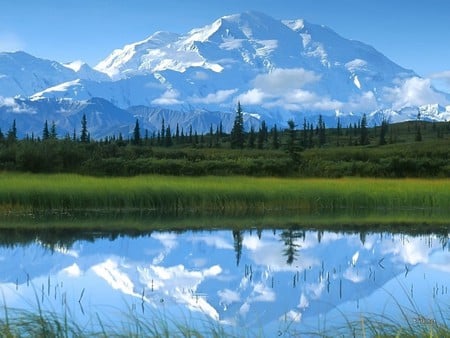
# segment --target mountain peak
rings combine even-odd
[[[342,116],[350,115],[356,118],[363,113],[408,107],[417,107],[428,104],[449,105],[450,98],[432,88],[431,83],[396,64],[369,45],[344,38],[328,27],[311,23],[301,19],[279,20],[258,12],[245,12],[221,17],[209,24],[182,34],[158,31],[143,40],[128,44],[114,51],[93,69],[79,61],[66,65],[37,58],[23,52],[0,53],[0,97],[12,97],[19,95],[30,97],[33,104],[46,103],[41,98],[81,102],[100,96],[123,110],[138,105],[147,106],[151,110],[165,109],[187,115],[203,112],[231,113],[239,100],[248,112],[258,112],[258,117],[269,123],[281,125],[289,119],[314,119],[319,113],[333,120],[338,110]],[[426,111],[429,115],[442,120],[450,110],[429,105]],[[206,120],[197,125],[210,126]],[[402,119],[406,113],[401,110]]]

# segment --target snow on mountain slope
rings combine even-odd
[[[27,96],[56,84],[75,79],[75,72],[54,61],[40,59],[23,52],[15,52],[13,53],[0,53],[0,96],[6,97],[20,95]]]
[[[450,109],[450,95],[435,90],[428,79],[419,78],[415,73],[396,64],[372,47],[360,42],[343,38],[329,28],[300,20],[278,20],[256,11],[222,17],[210,24],[181,35],[167,32],[157,32],[146,39],[115,50],[93,69],[81,62],[62,65],[56,62],[38,59],[24,53],[0,53],[0,97],[27,96],[34,102],[57,102],[62,99],[78,100],[82,103],[97,97],[103,98],[122,110],[135,106],[147,106],[149,112],[169,111],[174,124],[184,122],[187,130],[191,124],[199,132],[208,132],[211,124],[215,125],[219,115],[223,118],[234,113],[237,101],[241,102],[246,112],[258,114],[259,118],[270,124],[285,125],[286,120],[303,121],[303,117],[315,122],[319,114],[323,115],[328,125],[334,125],[338,114],[342,120],[357,121],[364,112],[375,121],[381,116],[389,115],[392,121],[411,119],[422,108],[424,118],[431,120],[447,120]],[[146,127],[151,131],[154,123],[148,119]],[[232,127],[224,122],[224,129]]]
[[[86,63],[82,61],[78,60],[70,63],[64,64],[62,65],[66,67],[73,70],[77,75],[80,79],[90,80],[95,81],[109,81],[110,79],[108,75],[99,71],[95,70],[92,68]]]
[[[113,101],[123,108],[144,103],[171,109],[180,109],[187,106],[212,110],[222,110],[236,104],[237,100],[254,110],[265,112],[276,111],[281,112],[284,119],[294,117],[298,111],[320,113],[333,115],[336,110],[361,113],[390,108],[400,109],[406,106],[432,104],[449,105],[450,99],[448,95],[436,91],[427,80],[419,78],[413,71],[405,69],[394,63],[372,47],[357,41],[345,39],[327,27],[311,24],[303,20],[277,20],[256,11],[222,17],[209,25],[189,31],[182,35],[165,32],[157,32],[145,40],[119,48],[94,68],[116,79],[127,80],[127,86],[140,94],[138,99],[117,99]],[[142,82],[132,83],[137,75],[154,76],[159,82],[163,91],[142,87]],[[62,93],[47,91],[44,97],[61,97]],[[96,92],[87,87],[86,92]]]
[[[0,98],[0,125],[2,130],[6,130],[10,128],[12,120],[16,121],[17,129],[20,137],[27,135],[41,136],[45,120],[49,123],[55,122],[58,136],[62,138],[68,135],[72,137],[74,130],[78,135],[81,128],[81,120],[84,113],[87,118],[88,129],[91,137],[96,139],[107,136],[116,135],[120,132],[124,135],[128,135],[132,130],[135,119],[130,113],[115,106],[105,99],[97,98],[82,101],[78,101],[70,99],[49,99],[31,100],[20,98],[12,98],[4,99]]]
[[[64,82],[76,80],[77,78],[99,81],[108,81],[108,76],[92,69],[87,64],[78,62],[66,65],[61,64],[55,61],[46,60],[38,58],[23,52],[5,52],[0,54],[0,97],[29,96],[35,93]]]

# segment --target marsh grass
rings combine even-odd
[[[332,327],[332,325],[322,325],[315,330],[304,330],[293,322],[288,329],[276,332],[265,332],[263,328],[253,331],[241,330],[215,322],[207,320],[193,322],[191,318],[175,319],[160,312],[151,313],[150,316],[141,316],[132,311],[128,313],[122,313],[119,320],[109,321],[102,319],[98,314],[91,325],[81,326],[75,322],[67,315],[60,316],[54,313],[41,311],[40,306],[36,312],[16,309],[10,309],[5,306],[3,307],[4,317],[0,319],[0,331],[2,337],[123,337],[162,337],[166,338],[189,337],[270,337],[274,334],[291,337],[301,336],[316,337],[428,337],[450,337],[450,329],[441,312],[436,319],[423,317],[417,312],[412,312],[401,309],[403,320],[395,320],[383,314],[365,314],[355,321],[344,316],[345,325],[338,327]]]
[[[198,177],[142,176],[126,178],[103,178],[64,174],[47,175],[4,173],[0,175],[0,211],[4,214],[15,212],[55,211],[60,212],[78,210],[121,210],[125,211],[142,210],[150,210],[162,214],[196,213],[201,214],[259,214],[270,211],[283,210],[300,210],[306,213],[345,210],[355,211],[364,209],[388,211],[393,210],[427,210],[444,211],[450,209],[450,180],[405,179],[399,180],[360,178],[322,179],[257,178],[247,177]]]

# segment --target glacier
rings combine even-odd
[[[5,131],[15,118],[23,127],[22,133],[41,132],[44,120],[54,120],[61,134],[71,133],[78,125],[85,107],[97,107],[86,112],[91,114],[93,137],[102,137],[117,129],[130,132],[136,118],[142,119],[141,126],[150,131],[157,129],[163,118],[173,129],[177,123],[186,130],[191,127],[199,133],[207,132],[221,120],[226,130],[231,128],[235,108],[238,101],[243,105],[248,127],[263,120],[269,125],[285,126],[287,120],[292,119],[300,124],[304,118],[315,123],[319,115],[323,115],[328,126],[336,125],[337,117],[345,121],[356,121],[366,112],[370,123],[377,124],[381,116],[393,122],[416,119],[419,113],[423,120],[446,121],[450,119],[450,95],[433,88],[430,80],[422,78],[413,71],[399,66],[370,45],[344,38],[328,27],[311,23],[301,19],[279,20],[258,12],[245,12],[221,17],[212,23],[182,34],[159,31],[142,40],[115,50],[93,68],[81,61],[65,64],[37,58],[23,52],[0,53],[0,127]],[[71,111],[72,120],[57,111]]]

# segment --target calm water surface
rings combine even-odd
[[[136,238],[121,237],[91,241],[77,241],[69,246],[50,246],[37,240],[31,244],[0,247],[0,289],[3,303],[12,308],[36,310],[39,304],[43,309],[62,314],[67,313],[82,326],[95,329],[99,320],[122,328],[130,315],[145,318],[168,318],[169,322],[184,323],[199,327],[219,323],[232,332],[263,332],[267,336],[281,336],[345,326],[347,320],[360,321],[361,315],[382,316],[399,322],[421,320],[449,320],[450,312],[450,263],[449,236],[431,234],[415,236],[385,233],[363,234],[289,230],[237,231],[228,230],[197,232],[188,231],[180,233],[156,232]]]

